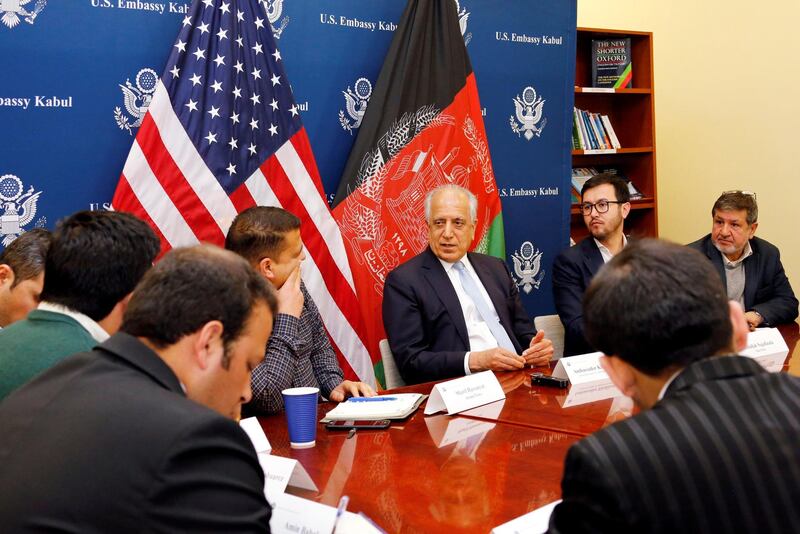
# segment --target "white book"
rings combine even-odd
[[[390,394],[372,397],[355,397],[341,403],[335,408],[327,413],[323,421],[348,420],[369,420],[392,419],[403,419],[415,411],[426,396],[418,393],[404,393],[402,394]]]
[[[619,149],[621,146],[613,128],[610,121],[609,117],[606,115],[602,115],[601,119],[606,130],[612,143],[613,148]]]

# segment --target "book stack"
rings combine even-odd
[[[617,149],[622,148],[608,116],[590,112],[574,108],[573,119],[573,129],[572,133],[573,143],[573,149],[588,150]]]
[[[571,177],[572,189],[573,203],[580,203],[575,198],[580,199],[583,186],[592,176],[602,173],[609,173],[619,175],[627,182],[631,200],[639,200],[643,198],[643,194],[636,188],[631,180],[616,168],[612,167],[603,168],[589,167],[576,167],[572,169],[572,179]]]

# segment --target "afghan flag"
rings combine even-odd
[[[384,377],[378,350],[379,341],[385,338],[381,310],[385,277],[398,265],[420,253],[428,246],[424,199],[427,192],[443,184],[456,184],[471,190],[478,199],[478,217],[475,239],[470,249],[504,258],[505,250],[501,206],[490,157],[475,78],[460,29],[455,2],[438,0],[410,0],[396,31],[341,180],[334,202],[333,215],[340,227],[350,262],[362,315],[366,322],[366,341],[376,363],[376,378]]]

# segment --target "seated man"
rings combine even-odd
[[[53,236],[45,266],[46,275],[39,305],[26,318],[11,325],[0,332],[0,401],[22,384],[68,355],[88,350],[117,331],[132,290],[151,265],[159,249],[159,241],[147,224],[129,214],[103,211],[83,211],[75,214],[60,222]]]
[[[657,240],[642,240],[628,246],[598,273],[583,299],[586,339],[605,354],[601,364],[620,391],[632,398],[642,411],[633,417],[613,424],[574,444],[568,452],[562,483],[563,502],[554,509],[549,532],[637,532],[660,533],[691,532],[797,532],[800,519],[798,474],[800,467],[800,379],[784,373],[768,373],[752,359],[734,355],[746,345],[748,327],[739,303],[728,301],[719,276],[702,255],[689,248]]]
[[[249,372],[262,360],[276,305],[274,294],[241,258],[216,247],[203,246],[171,251],[144,278],[129,303],[120,332],[92,350],[67,358],[11,394],[0,406],[0,494],[0,523],[6,532],[37,531],[90,532],[269,532],[270,509],[265,499],[263,473],[251,442],[236,423],[242,404],[250,399]]]
[[[477,253],[466,253],[473,241],[477,219],[477,200],[471,192],[455,185],[443,185],[429,192],[425,199],[425,212],[429,230],[429,248],[395,269],[387,276],[384,289],[383,320],[390,346],[402,377],[409,384],[461,376],[483,370],[511,370],[523,368],[526,364],[546,365],[553,356],[552,342],[544,337],[543,330],[537,333],[520,300],[518,291],[505,263],[500,259]]]
[[[744,308],[747,321],[751,329],[761,326],[771,326],[794,321],[798,316],[798,303],[782,265],[779,251],[773,244],[754,236],[758,225],[758,209],[754,192],[730,191],[722,194],[712,207],[712,232],[689,245],[707,256],[715,266],[726,288],[729,299],[739,302]]]
[[[346,380],[338,364],[317,308],[300,278],[300,264],[305,258],[300,232],[300,219],[281,208],[257,206],[244,211],[235,218],[226,237],[225,247],[245,258],[257,272],[277,290],[278,307],[273,334],[268,344],[264,361],[252,371],[253,402],[248,407],[262,413],[274,413],[283,409],[282,389],[294,387],[319,387],[323,396],[340,403],[348,396],[372,396],[376,393],[368,384]]]
[[[584,222],[590,234],[578,244],[563,251],[555,260],[553,266],[553,292],[557,312],[565,328],[564,356],[571,356],[595,351],[584,339],[583,315],[581,300],[592,279],[601,267],[626,246],[627,240],[623,231],[624,221],[630,210],[630,195],[626,181],[615,174],[603,173],[594,176],[586,181],[582,189],[581,206]]]
[[[44,265],[51,238],[50,232],[44,229],[37,228],[23,233],[7,246],[0,256],[0,329],[14,322],[24,319],[31,310],[35,309],[39,302],[44,280]]]

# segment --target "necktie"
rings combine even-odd
[[[463,263],[460,261],[453,265],[459,275],[460,281],[465,293],[469,296],[475,305],[480,315],[490,330],[497,342],[499,346],[507,349],[516,354],[516,350],[506,331],[500,322],[494,318],[492,313],[473,279],[466,270]]]

